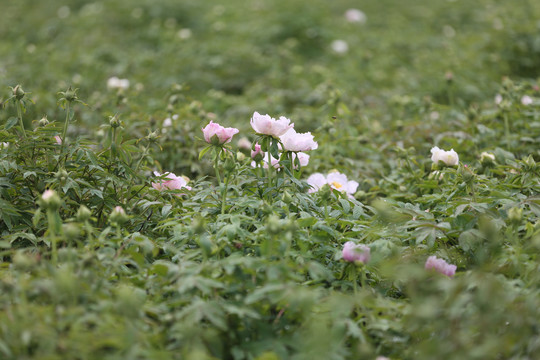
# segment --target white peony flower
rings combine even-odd
[[[433,147],[431,150],[432,155],[431,160],[436,164],[437,164],[441,161],[444,163],[448,166],[454,166],[458,165],[459,161],[459,158],[457,153],[452,149],[450,151],[446,151],[441,149],[437,147]]]

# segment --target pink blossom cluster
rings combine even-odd
[[[308,177],[307,181],[311,188],[308,192],[312,193],[320,190],[324,185],[328,185],[333,189],[346,193],[350,198],[355,193],[359,184],[353,180],[348,180],[347,176],[339,172],[335,171],[326,175],[326,176],[320,173],[315,173]]]
[[[450,277],[454,276],[457,268],[457,267],[458,266],[449,264],[443,259],[438,258],[435,256],[429,256],[425,264],[425,269],[428,270],[434,270],[440,273]]]
[[[370,258],[370,249],[368,246],[361,244],[356,244],[352,241],[347,241],[344,245],[342,252],[342,256],[345,261],[352,262],[356,262],[367,263]]]

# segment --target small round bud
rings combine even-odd
[[[244,154],[241,152],[237,152],[236,157],[237,155],[237,159],[239,162],[243,162],[246,158],[245,154]]]
[[[16,85],[13,89],[13,94],[17,100],[19,100],[23,99],[26,93],[24,91],[20,85]]]
[[[149,132],[149,133],[146,138],[147,138],[148,141],[153,142],[158,141],[156,140],[160,137],[159,136],[157,131],[152,131],[154,132]]]
[[[225,161],[224,163],[224,167],[225,171],[229,173],[233,171],[236,167],[236,164],[233,158],[232,157],[228,157]]]
[[[282,225],[280,220],[277,216],[272,214],[268,218],[266,228],[269,234],[276,235],[282,232]]]
[[[91,212],[85,205],[81,205],[77,212],[76,217],[77,221],[82,222],[84,222],[91,218]]]
[[[522,217],[523,209],[517,207],[513,207],[509,209],[508,214],[508,219],[513,223],[517,224],[521,221]]]
[[[121,125],[117,115],[115,115],[110,117],[109,118],[109,123],[112,128],[117,128]]]
[[[129,219],[125,212],[125,210],[120,206],[116,206],[113,210],[110,215],[110,221],[118,225],[121,225],[128,221]]]
[[[70,86],[69,88],[64,94],[65,99],[69,102],[72,102],[78,99],[77,95],[76,93],[77,89],[73,90]]]
[[[41,198],[41,204],[44,208],[53,210],[57,210],[61,205],[62,202],[60,198],[57,193],[53,190],[51,189],[47,189],[43,194]]]
[[[462,166],[460,166],[459,172],[465,182],[470,182],[474,180],[475,175],[473,171],[466,165]]]
[[[290,193],[286,190],[285,190],[282,196],[282,200],[284,203],[289,204],[293,201],[293,199]]]
[[[495,155],[491,153],[486,152],[482,152],[480,156],[480,162],[481,162],[483,166],[487,166],[491,165],[495,163]]]
[[[67,171],[64,168],[60,168],[55,174],[55,178],[62,183],[63,183],[68,179],[68,175]]]
[[[49,122],[46,116],[43,117],[43,118],[39,120],[38,124],[40,127],[44,127],[48,125],[49,123]]]

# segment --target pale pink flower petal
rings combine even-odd
[[[370,249],[368,246],[361,244],[356,244],[351,241],[347,241],[344,245],[342,252],[342,256],[345,261],[353,262],[358,261],[363,263],[367,263],[370,258]]]
[[[319,173],[314,173],[308,177],[307,182],[311,187],[308,191],[308,192],[312,193],[317,191],[321,189],[327,182],[326,178],[323,174]]]
[[[250,121],[252,127],[256,133],[266,135],[270,135],[276,137],[283,135],[288,130],[294,126],[294,124],[290,124],[290,120],[284,117],[280,117],[278,121],[272,118],[267,114],[266,115],[262,115],[255,111]]]
[[[304,133],[297,133],[292,127],[285,134],[280,137],[280,139],[283,144],[284,149],[287,151],[291,151],[296,152],[314,150],[318,148],[318,143],[314,141],[314,137],[310,132]]]
[[[449,277],[453,277],[458,266],[449,264],[443,259],[440,259],[435,256],[429,256],[425,264],[425,269],[428,270],[434,270]]]
[[[176,190],[184,188],[191,191],[191,186],[187,186],[187,182],[185,178],[176,176],[174,173],[165,173],[163,176],[167,176],[165,179],[161,179],[156,182],[152,183],[152,187],[158,191],[169,190]],[[163,175],[157,172],[153,172],[157,177],[161,177]],[[177,194],[178,197],[184,194]]]

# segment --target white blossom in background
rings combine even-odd
[[[497,94],[494,99],[495,104],[499,105],[502,101],[503,99],[501,94]]]
[[[347,52],[349,48],[347,42],[346,42],[343,40],[335,40],[331,43],[331,47],[333,51],[339,54],[343,54]]]
[[[164,128],[171,127],[172,125],[172,120],[169,116],[168,118],[164,119],[162,126]]]
[[[251,149],[251,143],[247,137],[243,137],[239,139],[237,143],[238,148],[243,149],[247,149],[245,150]]]
[[[526,106],[531,105],[533,103],[533,99],[529,96],[528,95],[524,95],[521,99],[521,103]]]
[[[363,24],[367,22],[367,17],[364,12],[358,9],[350,8],[352,9],[348,9],[345,13],[345,17],[348,22],[355,23],[359,23]]]
[[[112,90],[119,89],[125,90],[129,88],[130,84],[129,80],[127,79],[121,79],[115,76],[112,77],[107,80],[107,85],[108,89]]]
[[[188,39],[192,36],[192,31],[188,28],[182,28],[184,29],[180,29],[177,34],[179,38],[183,40]]]

